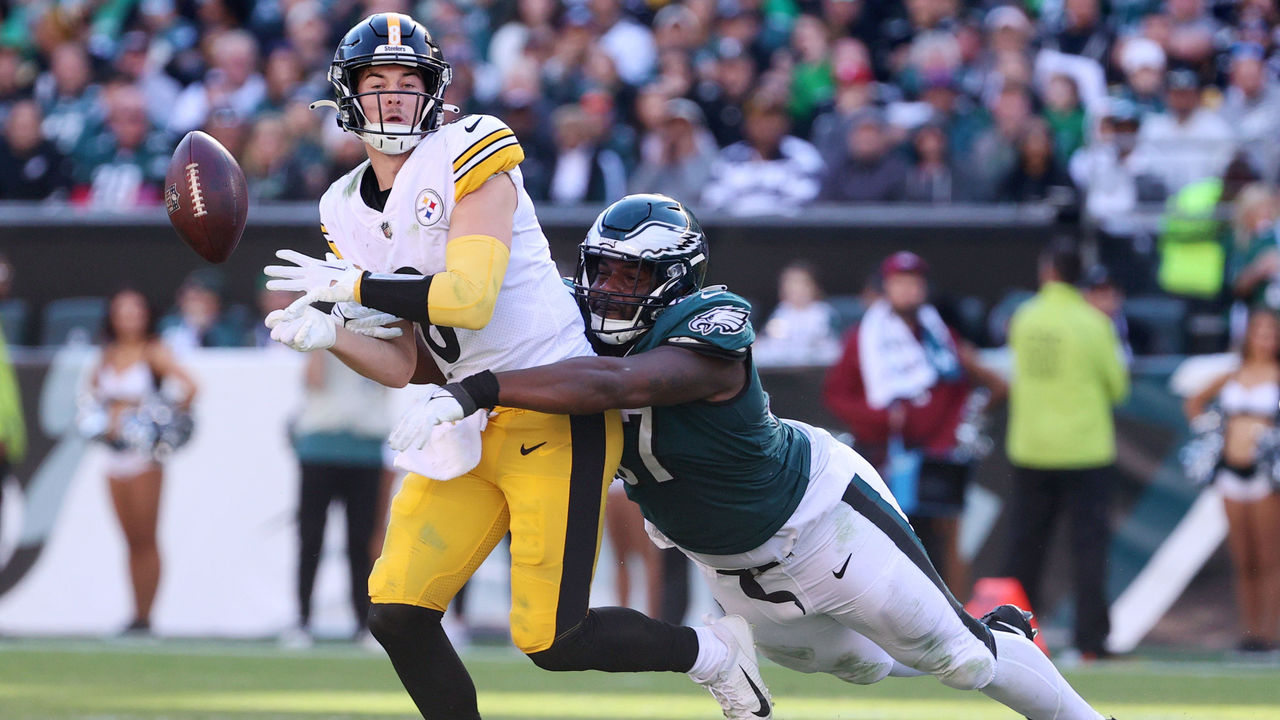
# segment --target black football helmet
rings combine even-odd
[[[401,154],[415,147],[423,137],[441,127],[444,108],[443,95],[452,78],[452,69],[424,26],[406,15],[397,13],[377,13],[361,21],[346,33],[335,52],[328,77],[335,90],[338,123],[343,129],[354,133],[375,149],[388,154]],[[391,64],[409,66],[420,71],[424,84],[424,92],[385,90],[362,93],[357,92],[360,71],[371,66]],[[394,93],[407,96],[405,106],[411,109],[410,122],[386,123],[381,116],[383,106],[378,102],[379,118],[367,117],[360,103],[362,97]]]
[[[676,300],[702,288],[707,269],[708,247],[705,236],[695,216],[686,206],[671,197],[657,194],[638,194],[624,197],[606,208],[597,218],[580,247],[580,256],[573,289],[592,335],[604,344],[623,345],[637,339],[652,327],[659,312]],[[646,283],[638,276],[634,287],[625,292],[593,289],[601,260],[606,258],[639,265],[649,271]],[[610,318],[609,314],[622,314],[623,318]]]

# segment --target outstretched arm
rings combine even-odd
[[[478,411],[500,405],[556,414],[591,414],[609,410],[680,404],[702,400],[721,401],[733,398],[747,382],[746,368],[741,360],[713,357],[687,349],[665,346],[630,357],[579,357],[540,367],[499,373],[485,371],[441,387],[434,387],[402,416],[388,438],[392,449],[423,448],[436,424],[460,421]]]
[[[672,405],[703,400],[721,400],[730,398],[740,390],[746,379],[741,360],[718,358],[682,348],[665,346],[629,357],[579,357],[544,366],[496,374],[498,389],[497,404],[556,414],[589,414],[611,409]]]

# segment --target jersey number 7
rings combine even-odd
[[[624,441],[624,449],[618,473],[628,484],[636,485],[643,481],[648,482],[665,482],[674,478],[659,462],[652,449],[653,422],[653,410],[648,408],[622,410]]]

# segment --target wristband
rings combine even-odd
[[[486,370],[479,373],[471,375],[456,383],[451,383],[443,387],[448,390],[457,398],[464,411],[464,415],[468,416],[480,408],[491,410],[498,404],[499,394],[499,384],[495,375],[490,371]]]

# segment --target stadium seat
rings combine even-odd
[[[867,308],[863,299],[855,295],[833,295],[824,299],[835,311],[835,318],[833,324],[833,328],[837,335],[842,335],[859,321]]]
[[[50,301],[43,309],[39,339],[41,345],[61,345],[70,342],[93,342],[101,327],[107,310],[107,300],[101,297],[74,297]]]
[[[1135,355],[1160,355],[1181,354],[1185,352],[1185,340],[1184,319],[1187,312],[1186,301],[1180,298],[1158,295],[1139,295],[1124,300],[1124,313],[1129,326],[1131,344]]]
[[[987,339],[991,346],[996,347],[1005,345],[1007,341],[1009,323],[1018,307],[1035,295],[1032,291],[1024,289],[1014,289],[1007,292],[995,306],[993,306],[987,318]]]
[[[29,313],[29,307],[25,300],[17,298],[12,298],[0,302],[0,327],[3,331],[5,341],[11,345],[27,345],[27,324]]]

